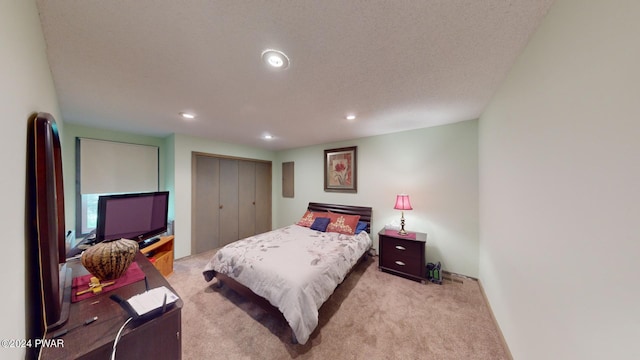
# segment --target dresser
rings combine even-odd
[[[145,281],[141,280],[111,291],[106,291],[91,298],[70,304],[68,322],[60,328],[47,334],[46,340],[63,346],[42,347],[39,359],[46,360],[60,359],[107,360],[111,358],[113,344],[119,329],[130,316],[109,296],[116,294],[125,299],[146,291]],[[151,319],[132,321],[124,328],[117,346],[116,360],[161,359],[181,359],[181,310],[183,303],[180,298],[176,303],[168,308],[166,312]],[[164,286],[176,293],[167,281],[144,255],[138,251],[135,260],[146,276],[149,288]],[[77,258],[66,263],[73,270],[73,276],[81,276],[88,273]],[[65,330],[69,332],[57,339],[51,339],[54,333]],[[83,325],[86,320],[97,317],[95,321],[87,325]]]
[[[425,263],[425,250],[427,234],[416,232],[408,232],[407,235],[399,235],[397,230],[391,230],[383,229],[378,233],[379,241],[379,269],[390,273],[425,283],[426,264]]]

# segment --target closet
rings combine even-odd
[[[192,160],[192,255],[223,246],[236,240],[271,230],[271,195],[272,179],[271,161],[266,161],[218,156],[200,153],[193,153]]]

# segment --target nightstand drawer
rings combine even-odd
[[[384,252],[385,256],[404,259],[404,260],[413,259],[419,259],[424,248],[419,242],[388,237],[385,236],[382,240],[382,251]]]
[[[422,276],[422,272],[425,271],[424,266],[420,262],[420,258],[416,258],[398,257],[391,255],[385,254],[385,255],[380,264],[382,267],[404,273],[411,274],[415,276]]]

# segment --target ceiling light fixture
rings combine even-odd
[[[273,49],[267,49],[262,52],[261,56],[264,63],[274,69],[283,70],[289,67],[290,63],[289,59],[286,54],[281,51]]]
[[[354,120],[356,119],[356,115],[352,114],[350,114],[346,116],[346,119],[349,120]]]
[[[268,140],[274,139],[273,138],[273,136],[268,134],[267,134],[263,136],[263,139]]]
[[[179,115],[185,119],[194,119],[195,117],[195,115],[190,113],[182,112],[180,112]]]

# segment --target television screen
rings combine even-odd
[[[122,238],[141,241],[166,232],[167,228],[168,202],[169,191],[161,192],[136,193],[100,196],[98,202],[98,213],[96,235],[97,242],[121,239]]]

